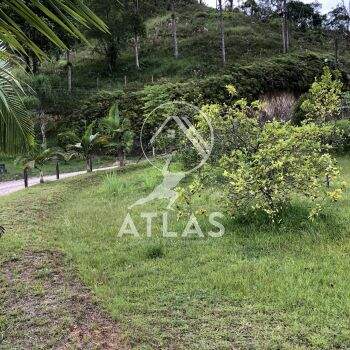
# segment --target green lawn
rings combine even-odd
[[[282,223],[274,226],[263,220],[225,220],[226,234],[221,238],[161,238],[161,218],[156,220],[153,238],[146,237],[145,220],[140,217],[141,212],[164,211],[165,202],[153,203],[144,208],[136,208],[130,213],[141,234],[140,238],[128,237],[118,238],[117,234],[127,212],[128,205],[151,192],[162,178],[154,169],[141,165],[115,174],[112,180],[103,174],[90,174],[80,178],[38,187],[0,199],[0,220],[9,230],[0,241],[0,262],[21,254],[21,250],[50,248],[62,250],[66,255],[67,264],[73,264],[82,280],[93,292],[97,300],[120,324],[133,349],[350,349],[350,191],[346,192],[342,201],[332,206],[315,222],[307,221],[307,211],[298,202],[286,213]],[[210,210],[220,210],[220,192],[216,189],[205,192],[197,204]],[[178,220],[174,211],[169,221],[170,230],[181,232],[186,224],[184,219]],[[350,158],[339,160],[344,170],[344,180],[350,185]],[[9,324],[14,316],[3,311],[2,319],[3,325]],[[204,232],[211,229],[204,215],[199,221]]]
[[[5,164],[8,173],[0,174],[0,182],[3,181],[22,179],[23,177],[23,169],[21,165],[16,162],[14,158],[0,156],[0,164]],[[74,159],[67,162],[60,162],[60,172],[65,173],[86,170],[85,160]],[[95,168],[100,167],[111,166],[115,161],[115,157],[110,157],[105,156],[101,157],[95,157],[94,160],[93,165]],[[56,163],[52,161],[44,165],[43,169],[45,175],[50,175],[55,174],[56,168]],[[29,174],[29,176],[38,176],[40,172],[36,169],[32,169]]]

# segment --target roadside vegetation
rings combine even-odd
[[[149,192],[160,181],[160,176],[153,168],[139,166],[109,175],[93,174],[86,177],[30,189],[27,193],[14,194],[2,200],[1,218],[7,228],[12,220],[11,229],[0,241],[1,256],[3,261],[20,258],[22,250],[39,251],[43,249],[58,250],[64,253],[66,264],[73,265],[82,281],[91,289],[96,299],[119,323],[123,334],[130,342],[133,348],[166,348],[203,349],[236,347],[264,349],[278,347],[320,349],[349,347],[348,309],[349,277],[347,272],[348,260],[349,195],[348,190],[336,206],[330,206],[317,221],[308,221],[308,211],[302,202],[296,201],[283,215],[283,223],[273,225],[262,216],[249,220],[225,218],[226,231],[224,237],[215,239],[198,237],[162,239],[162,217],[154,221],[154,236],[146,238],[145,220],[139,216],[141,208],[131,214],[141,238],[129,236],[117,238],[118,231],[131,203]],[[218,189],[206,190],[196,204],[200,208],[205,207],[208,211],[222,209]],[[183,219],[177,220],[175,212],[169,215],[169,230],[181,233],[187,221]],[[162,212],[166,203],[156,202],[141,211]],[[3,331],[5,335],[13,317],[3,310]],[[345,174],[350,174],[349,158],[339,158],[339,164]],[[198,217],[204,233],[212,229],[205,215]],[[343,175],[342,180],[349,184],[349,175]]]
[[[342,2],[326,15],[317,4],[298,1],[245,1],[236,6],[233,1],[218,0],[216,10],[196,0],[121,0],[65,1],[5,0],[0,3],[0,164],[6,164],[7,172],[0,175],[0,187],[23,175],[25,188],[30,176],[40,176],[40,185],[0,198],[0,349],[7,349],[240,349],[350,349],[350,279],[349,268],[350,258],[350,140],[349,47],[350,9]],[[45,175],[84,170],[84,174],[76,178],[45,184]],[[94,173],[96,167],[113,166],[113,170]]]

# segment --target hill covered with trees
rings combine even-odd
[[[87,122],[104,117],[112,104],[117,100],[123,113],[127,113],[135,125],[142,123],[144,112],[167,99],[180,99],[200,105],[210,102],[223,102],[229,98],[225,88],[226,84],[235,84],[240,95],[251,99],[262,98],[267,94],[290,92],[297,98],[309,89],[316,76],[320,76],[325,65],[341,70],[345,84],[350,66],[348,27],[349,23],[348,9],[340,5],[329,15],[322,15],[318,4],[305,4],[299,1],[260,1],[248,0],[238,7],[229,1],[219,1],[217,9],[207,7],[203,1],[161,1],[141,0],[123,1],[122,6],[111,0],[101,1],[89,0],[90,8],[108,24],[109,33],[88,29],[84,33],[90,41],[90,45],[79,43],[68,35],[64,37],[71,47],[68,52],[60,52],[48,43],[47,52],[51,59],[40,64],[35,56],[26,60],[27,70],[34,73],[29,82],[36,92],[36,101],[30,100],[28,106],[48,115],[48,133],[56,134],[65,130],[67,124],[73,123],[78,129]]]

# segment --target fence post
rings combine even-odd
[[[58,159],[56,162],[56,179],[59,180],[60,176],[59,163]]]
[[[25,188],[28,188],[28,170],[29,169],[25,168],[23,173],[24,183]]]

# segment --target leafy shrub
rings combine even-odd
[[[220,159],[225,155],[230,154],[233,149],[248,143],[252,143],[252,138],[257,138],[252,131],[259,123],[259,119],[262,106],[258,100],[250,104],[245,98],[237,101],[230,106],[217,104],[206,105],[202,107],[201,112],[196,118],[195,122],[195,126],[202,136],[209,134],[209,127],[207,120],[210,122],[214,136],[214,145],[208,162],[212,165],[217,165]],[[192,168],[194,164],[198,163],[199,155],[189,143],[188,139],[184,138],[182,142],[184,146],[182,146],[180,158],[186,168]],[[225,88],[232,97],[236,94],[236,90],[231,84]],[[240,122],[244,117],[244,123]]]
[[[293,108],[291,120],[294,125],[298,125],[300,126],[305,119],[306,121],[306,114],[302,107],[303,104],[309,97],[307,93],[302,95],[301,96],[296,103]]]
[[[68,149],[68,146],[73,145],[79,142],[79,138],[74,131],[70,130],[68,130],[63,132],[62,132],[57,135],[57,145],[63,149],[66,150]]]
[[[319,125],[314,123],[304,124],[300,126],[293,126],[291,122],[274,121],[266,123],[261,123],[260,114],[262,106],[260,102],[248,103],[244,98],[235,102],[230,106],[210,105],[203,108],[214,129],[216,143],[214,147],[212,157],[210,161],[202,172],[200,182],[197,178],[189,188],[187,195],[181,194],[186,202],[190,201],[192,194],[204,184],[213,186],[213,179],[217,181],[223,189],[229,211],[234,215],[264,211],[272,220],[287,207],[295,197],[302,197],[311,201],[310,218],[316,216],[321,209],[321,205],[328,196],[334,201],[340,198],[341,189],[329,190],[330,184],[339,174],[335,162],[329,153],[330,147],[327,143],[335,137],[339,138],[333,125]],[[196,122],[196,127],[203,130],[207,127],[207,123],[200,119]],[[234,89],[228,89],[233,95]]]
[[[339,136],[336,138],[341,140],[337,143],[340,143],[340,146],[338,146],[338,150],[346,152],[350,152],[350,120],[344,119],[345,120],[340,120],[335,123],[336,128],[340,131],[340,138]]]
[[[342,101],[342,91],[343,84],[340,80],[340,72],[336,71],[332,72],[328,67],[325,67],[322,77],[313,83],[309,91],[308,98],[302,103],[301,108],[305,113],[306,118],[315,121],[324,122],[336,119],[340,116]]]
[[[312,207],[310,211],[310,219],[318,214],[322,200],[326,198],[327,194],[326,182],[337,177],[338,171],[335,162],[330,155],[326,152],[327,148],[322,144],[322,140],[333,131],[331,126],[319,126],[315,124],[309,124],[299,127],[293,126],[289,123],[274,122],[265,124],[261,129],[257,124],[251,131],[257,138],[252,138],[253,142],[232,151],[231,156],[225,156],[221,161],[221,166],[227,179],[225,186],[229,206],[232,212],[246,213],[259,211],[263,211],[273,218],[280,213],[283,208],[290,204],[295,196],[303,197],[312,201]],[[328,192],[331,197],[335,192]]]

